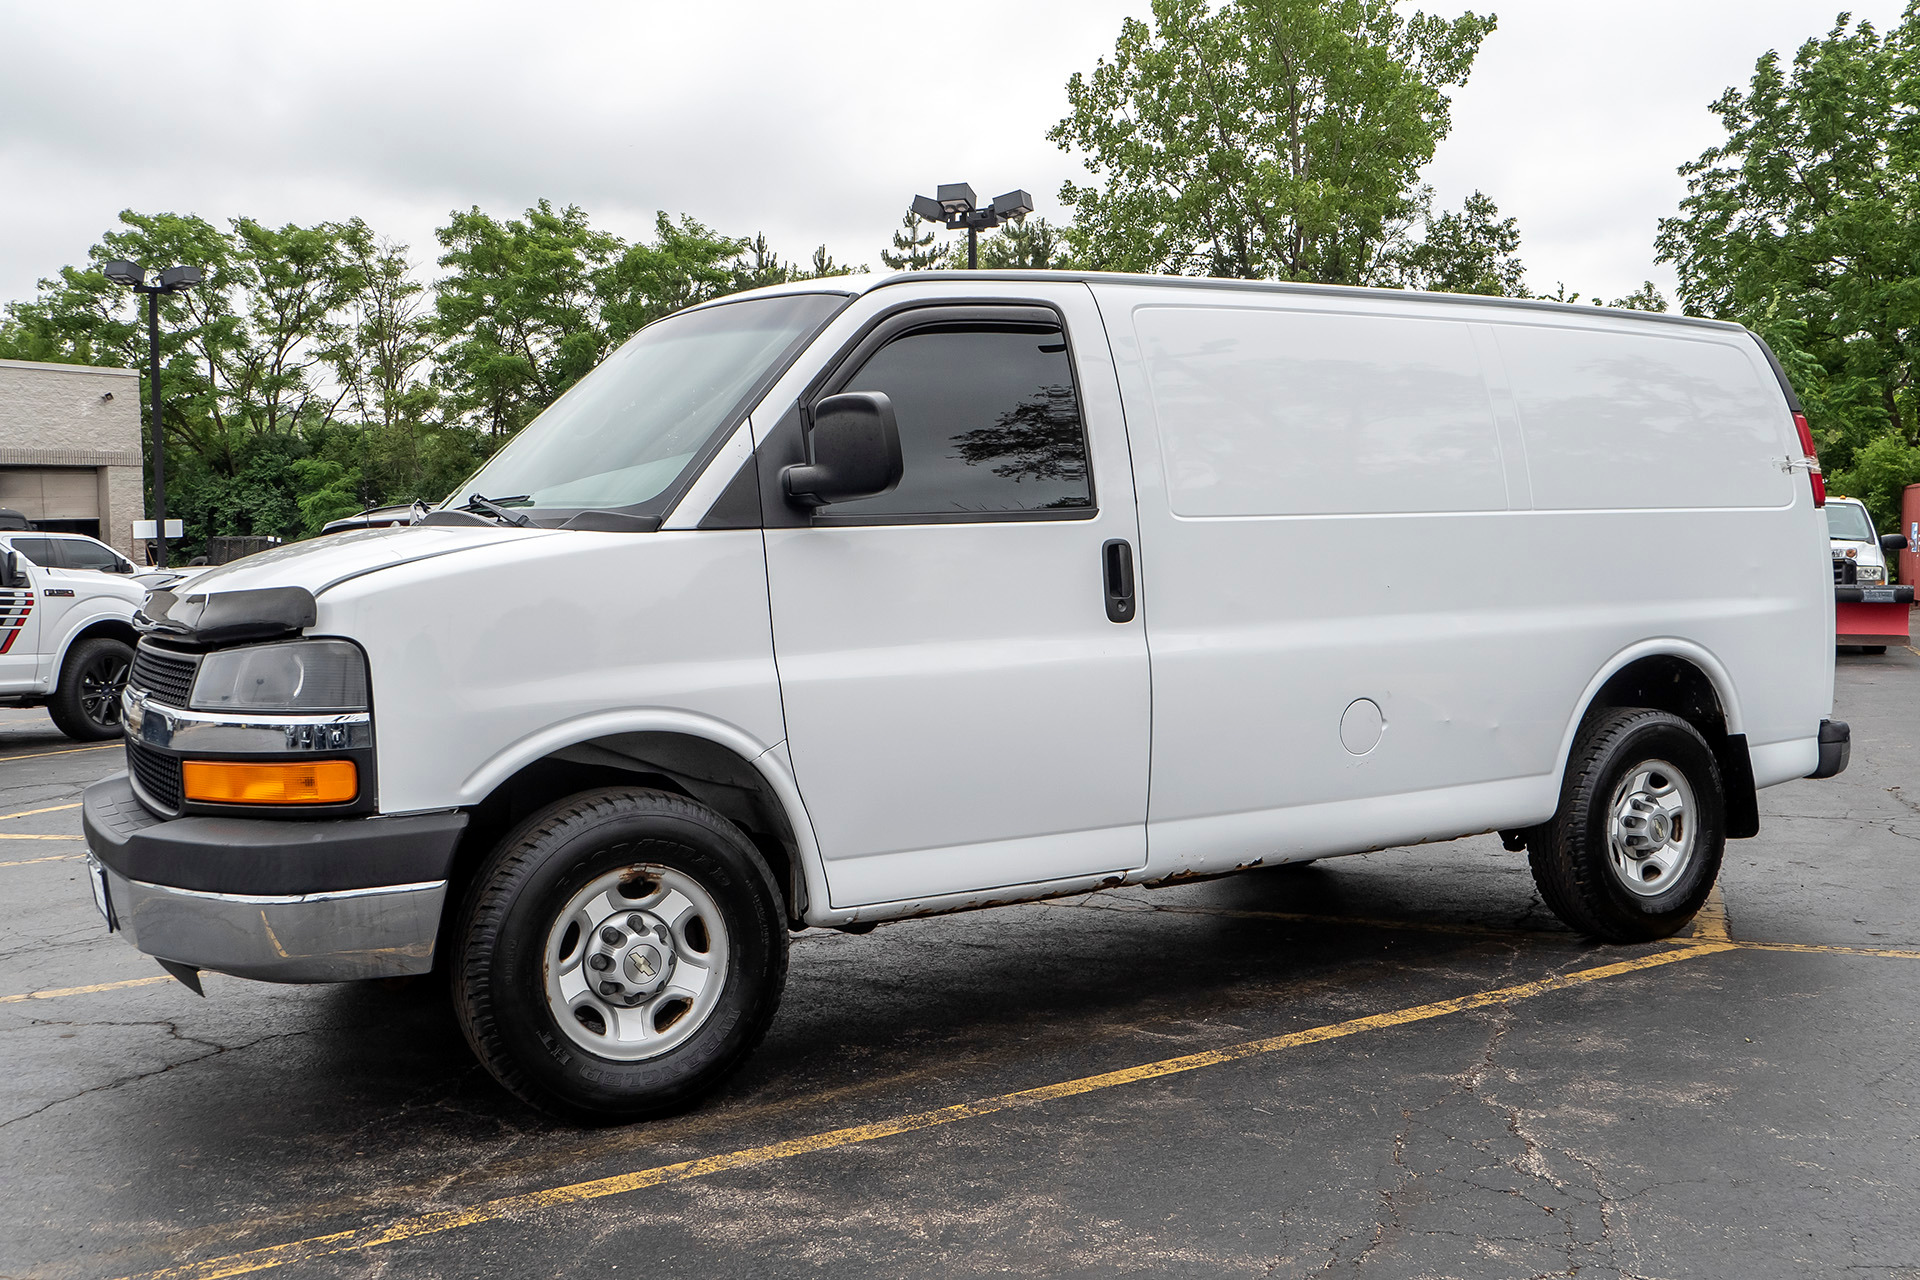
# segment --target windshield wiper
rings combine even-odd
[[[528,517],[506,510],[504,504],[518,502],[531,502],[530,495],[523,494],[490,499],[476,493],[470,495],[466,503],[459,509],[466,511],[477,511],[493,517],[503,523],[518,527],[528,527],[532,523]]]

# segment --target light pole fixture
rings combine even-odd
[[[953,230],[965,228],[968,234],[968,269],[977,269],[977,238],[979,230],[994,228],[1005,222],[1020,220],[1033,211],[1031,197],[1025,190],[1015,190],[996,197],[988,207],[978,208],[974,191],[968,183],[938,185],[936,198],[915,195],[911,205],[912,211],[921,218]]]
[[[166,535],[166,487],[158,333],[159,297],[180,292],[202,283],[202,270],[192,265],[177,265],[161,271],[153,284],[146,283],[146,269],[140,264],[122,259],[105,263],[101,271],[108,280],[147,295],[148,303],[150,410],[157,566],[164,568],[168,562]]]

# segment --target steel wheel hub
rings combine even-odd
[[[684,1043],[707,1019],[725,986],[729,937],[717,903],[694,878],[671,868],[642,864],[603,874],[576,892],[557,915],[548,933],[545,962],[545,991],[555,1023],[572,1042],[602,1057],[631,1061],[656,1057]]]
[[[1689,783],[1679,770],[1666,761],[1646,761],[1629,772],[1615,790],[1609,810],[1609,864],[1619,883],[1638,896],[1655,897],[1672,889],[1690,865],[1695,845],[1692,819],[1697,805]]]

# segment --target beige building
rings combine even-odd
[[[133,522],[144,517],[139,373],[129,369],[0,360],[0,507],[18,511],[41,529],[92,535],[142,563],[133,543]]]

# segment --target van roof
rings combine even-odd
[[[1303,283],[1085,271],[978,270],[871,273],[795,281],[730,295],[699,305],[713,306],[755,297],[802,293],[834,293],[856,296],[893,285],[930,281],[971,282],[1052,282],[1069,281],[1243,293],[1258,293],[1329,297],[1405,298],[1410,295],[1449,303],[1681,325],[1722,331],[1745,332],[1745,327],[1736,323],[1664,312],[1652,312],[1532,299]]]

